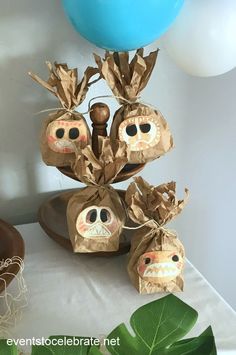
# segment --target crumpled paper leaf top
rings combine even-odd
[[[136,54],[133,59],[129,61],[129,52],[107,52],[104,59],[95,54],[94,57],[99,69],[101,75],[104,77],[113,93],[117,98],[120,97],[118,100],[121,104],[126,101],[122,100],[122,97],[130,102],[134,102],[137,100],[138,96],[142,90],[146,87],[155,65],[157,60],[158,50],[153,52],[146,56],[144,56],[144,52],[143,48],[138,50],[137,50]]]
[[[89,80],[96,74],[98,74],[98,68],[88,67],[85,71],[82,79],[79,81],[77,68],[72,69],[68,68],[67,64],[60,64],[55,62],[53,66],[50,62],[46,62],[50,75],[49,79],[46,82],[33,73],[29,72],[29,74],[33,80],[34,80],[45,88],[58,98],[62,106],[67,109],[73,109],[81,104],[85,98],[90,85],[99,79],[92,82]]]
[[[93,151],[91,146],[89,145],[84,149],[77,151],[76,160],[72,165],[72,169],[76,175],[79,179],[81,181],[88,185],[97,185],[101,186],[109,184],[113,182],[116,177],[123,168],[128,162],[127,155],[127,148],[126,143],[118,141],[112,141],[112,145],[109,137],[98,137],[99,143],[99,158],[96,157]]]
[[[185,198],[179,201],[176,196],[176,183],[172,181],[155,187],[149,184],[141,177],[135,177],[133,182],[128,186],[125,199],[128,206],[128,212],[131,219],[136,223],[141,224],[145,223],[148,227],[152,228],[156,226],[155,221],[160,226],[165,225],[182,211],[187,201],[189,194],[188,190],[185,188]]]

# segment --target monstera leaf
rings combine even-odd
[[[14,344],[12,345],[8,345],[6,340],[4,339],[0,339],[0,354],[3,355],[18,355],[18,351],[16,346]]]
[[[31,355],[80,355],[88,355],[91,347],[90,345],[86,345],[81,342],[83,344],[79,345],[67,345],[59,346],[61,345],[40,346],[33,346],[32,349],[32,353]],[[52,336],[48,338],[52,341],[55,339],[58,343],[58,340],[71,339],[72,342],[74,338],[78,340],[78,341],[83,340],[88,340],[88,343],[90,338],[86,337],[82,337],[62,336]],[[93,347],[94,351],[97,349],[94,345]],[[96,355],[96,353],[93,354]]]
[[[89,355],[103,355],[103,354],[97,347],[93,346],[92,346],[89,351],[88,354]]]
[[[214,338],[211,327],[209,327],[198,337],[190,339],[183,340],[176,343],[169,348],[167,349],[162,349],[158,350],[158,354],[164,355],[168,354],[169,355],[181,355],[186,354],[197,355],[201,354],[202,355],[216,355],[216,350]]]
[[[200,336],[188,339],[183,339],[193,327],[197,320],[198,315],[196,311],[173,295],[169,295],[160,299],[145,305],[135,311],[131,317],[130,322],[134,335],[131,335],[125,324],[121,324],[110,333],[107,338],[110,340],[110,344],[117,344],[107,346],[107,350],[113,355],[123,355],[127,354],[132,355],[217,355],[214,337],[211,327],[207,328]],[[82,342],[83,344],[76,346],[61,346],[57,345],[47,346],[34,346],[32,349],[32,355],[101,355],[104,353],[96,346],[84,345],[87,343]],[[9,347],[5,340],[0,340],[0,355],[18,355],[17,350],[15,346]],[[74,337],[54,336],[49,338],[50,340],[57,339],[74,339]],[[92,339],[88,337],[75,337],[79,340]]]
[[[159,300],[155,301],[143,306],[133,313],[130,320],[131,326],[134,332],[135,336],[131,335],[124,324],[120,325],[111,332],[108,337],[109,339],[120,338],[120,343],[113,346],[108,346],[108,350],[113,354],[146,355],[165,355],[169,354],[176,355],[191,354],[212,355],[216,354],[214,339],[211,329],[209,328],[197,338],[180,341],[192,328],[196,322],[198,315],[196,311],[192,308],[173,295],[169,295]]]

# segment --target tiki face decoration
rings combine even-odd
[[[148,252],[143,254],[139,259],[137,268],[139,276],[145,281],[155,284],[162,284],[167,283],[175,279],[180,275],[183,269],[184,262],[182,257],[179,252],[173,251],[155,251],[153,252]]]
[[[153,116],[141,116],[131,117],[126,119],[120,124],[119,129],[118,136],[119,134],[119,140],[125,141],[131,151],[141,151],[146,150],[153,147],[159,143],[160,139],[160,127],[157,116],[151,115]]]
[[[87,238],[94,239],[100,238],[104,239],[105,238],[109,239],[119,228],[119,223],[115,215],[109,207],[90,206],[82,211],[79,215],[76,222],[76,228],[78,232],[82,237]]]
[[[83,147],[87,144],[89,137],[88,129],[84,121],[82,120],[56,120],[51,122],[48,126],[46,132],[47,141],[49,146],[51,150],[57,153],[69,154],[75,152],[75,145],[79,145]]]

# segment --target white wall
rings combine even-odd
[[[236,70],[225,75],[209,79],[189,78],[186,100],[187,104],[184,116],[184,128],[182,134],[181,172],[179,179],[182,183],[186,183],[191,188],[191,199],[188,207],[180,220],[183,238],[191,260],[236,310],[236,260],[235,256],[236,244],[236,233],[235,229],[236,213],[235,203],[236,199],[236,125]]]
[[[236,142],[234,129],[236,125],[234,118],[236,102],[234,95],[236,71],[218,78],[208,79],[192,78],[185,74],[161,51],[157,65],[148,87],[144,92],[143,99],[159,107],[167,119],[173,131],[176,148],[160,160],[149,164],[142,173],[143,177],[156,184],[174,179],[179,183],[179,196],[187,185],[191,191],[190,202],[182,216],[174,223],[185,244],[188,257],[212,283],[225,298],[236,308],[236,301],[233,297],[233,287],[230,275],[236,272],[234,257],[235,240],[234,235],[235,164],[234,153]],[[57,106],[53,98],[44,90],[31,81],[26,72],[30,70],[45,78],[47,74],[45,60],[68,62],[72,66],[78,66],[81,73],[87,65],[93,64],[92,52],[103,54],[102,50],[96,48],[81,38],[71,27],[65,18],[59,0],[10,0],[6,1],[0,0],[1,9],[0,18],[0,107],[1,111],[0,132],[0,216],[14,223],[23,223],[35,220],[38,207],[47,196],[59,190],[81,186],[60,174],[55,168],[45,166],[41,161],[38,144],[38,136],[43,116],[34,116],[38,111]],[[89,93],[88,99],[94,96],[110,94],[109,90],[103,82],[99,82]],[[112,105],[113,112],[117,105],[110,100],[103,100]],[[86,103],[81,106],[82,112],[87,110]],[[120,186],[125,188],[129,182],[124,182]],[[156,45],[149,48],[154,49]]]

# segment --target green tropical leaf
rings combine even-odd
[[[31,355],[54,355],[53,351],[51,350],[46,346],[41,345],[41,346],[34,345],[33,347],[32,345],[32,350]]]
[[[18,355],[18,351],[16,346],[15,344],[11,345],[9,345],[7,344],[7,340],[3,339],[0,339],[0,355]]]
[[[166,349],[186,335],[192,328],[196,322],[198,315],[195,310],[173,295],[169,295],[160,299],[143,306],[133,313],[130,320],[131,326],[136,336],[131,335],[124,324],[122,324],[113,330],[108,337],[109,339],[116,338],[120,338],[120,343],[113,346],[109,345],[108,350],[113,354],[124,354],[129,353],[129,355],[152,355],[157,354],[158,349]]]
[[[141,354],[145,355],[147,352],[147,348],[139,338],[139,337],[135,336],[135,337],[131,336],[125,325],[126,324],[121,324],[116,328],[108,335],[108,339],[112,339],[119,338],[120,340],[119,344],[113,345],[115,346],[109,345],[107,346],[108,350],[113,354],[123,354],[127,351],[129,355],[136,355]]]
[[[89,351],[88,355],[103,355],[101,351],[100,351],[98,347],[94,346],[92,346]]]
[[[197,312],[172,294],[167,296],[145,305],[136,310],[131,317],[130,322],[134,334],[132,336],[125,325],[121,324],[110,333],[108,337],[111,343],[107,347],[111,355],[213,355],[217,354],[214,336],[211,327],[208,327],[200,336],[193,338],[181,340],[193,327],[197,319]],[[61,336],[53,336],[48,339],[52,341],[51,345],[37,346],[32,346],[32,355],[102,355],[102,353],[96,345],[95,338],[85,337]],[[15,345],[11,346],[7,345],[7,340],[0,340],[0,355],[19,355]],[[52,344],[56,340],[56,344]],[[67,343],[70,339],[70,344]]]
[[[74,340],[76,340],[78,344],[74,345],[61,345],[39,346],[34,346],[32,349],[32,355],[88,355],[91,347],[91,338],[85,337],[62,336],[61,336],[50,336],[49,340],[58,342],[59,341],[64,342],[64,339],[69,340],[71,340],[71,344]],[[92,347],[96,348],[96,345]],[[93,354],[96,355],[95,351]]]
[[[198,354],[205,355],[217,355],[214,337],[211,327],[208,327],[199,337],[188,339],[183,340],[176,343],[171,346],[170,348],[166,349],[161,349],[159,350],[161,355],[200,355]]]

